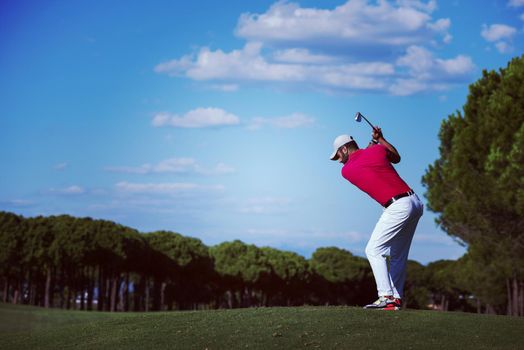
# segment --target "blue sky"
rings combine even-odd
[[[318,247],[335,245],[362,256],[368,238],[381,212],[381,207],[342,178],[339,164],[329,160],[334,137],[348,132],[364,147],[372,132],[366,124],[357,124],[352,117],[358,110],[383,129],[384,135],[400,152],[403,160],[395,168],[423,199],[422,175],[438,155],[438,131],[442,120],[465,105],[469,85],[479,78],[483,69],[496,70],[523,53],[524,0],[478,1],[268,1],[1,1],[0,8],[0,209],[28,216],[66,214],[112,220],[144,232],[165,229],[202,239],[208,246],[237,238],[249,243],[294,251],[308,257]],[[434,225],[435,214],[427,210],[419,225],[409,258],[422,262],[459,258],[465,250]]]

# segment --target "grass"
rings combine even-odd
[[[524,345],[522,338],[524,327],[524,318],[409,310],[397,312],[372,311],[349,307],[254,308],[246,309],[180,312],[134,313],[109,313],[70,311],[0,304],[0,349],[209,349],[425,349],[522,349]]]

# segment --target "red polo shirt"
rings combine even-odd
[[[379,203],[383,205],[393,197],[399,194],[409,191],[410,187],[402,180],[390,162],[387,158],[387,148],[382,145],[378,144],[367,148],[358,150],[352,153],[346,163],[342,168],[342,176],[367,194]]]

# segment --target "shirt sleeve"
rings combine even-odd
[[[386,158],[387,158],[387,150],[386,146],[385,146],[381,144],[378,144],[373,147],[378,147],[379,151],[380,149],[379,154]]]

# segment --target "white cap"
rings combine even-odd
[[[337,137],[336,137],[333,143],[333,148],[334,150],[330,158],[332,160],[337,160],[338,158],[337,152],[340,147],[354,140],[353,139],[352,137],[348,135],[341,135]]]

